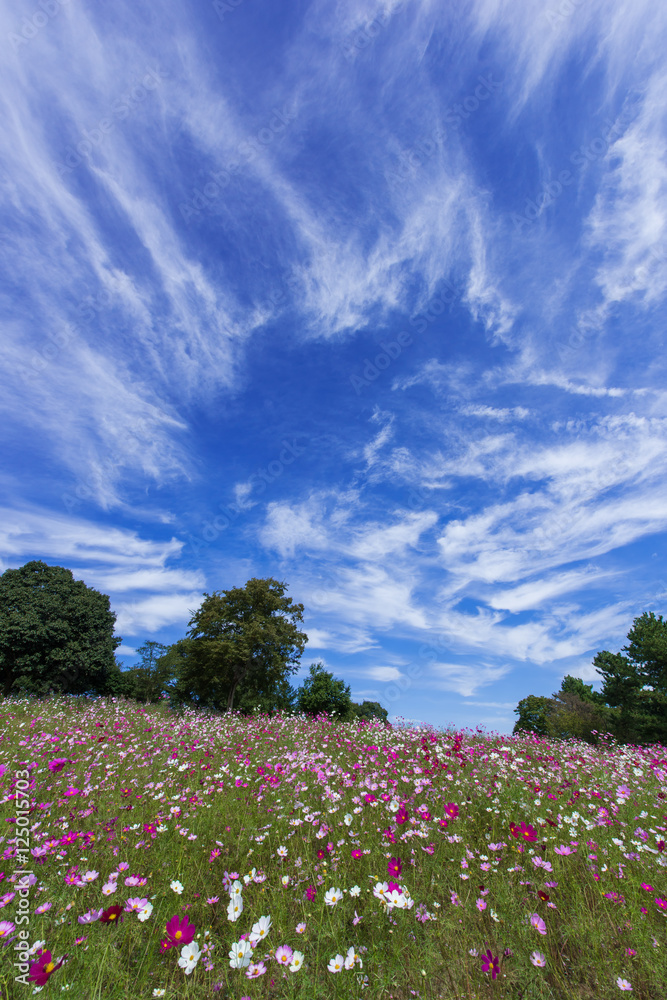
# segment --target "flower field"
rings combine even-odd
[[[72,995],[83,1000],[133,998],[366,998],[370,1000],[536,998],[607,1000],[627,992],[642,1000],[667,998],[667,748],[586,744],[368,724],[339,724],[325,717],[172,714],[163,705],[143,707],[123,700],[62,698],[43,701],[0,700],[0,998]]]

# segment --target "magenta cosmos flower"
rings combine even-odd
[[[404,824],[409,818],[409,814],[407,810],[403,807],[401,807],[396,814],[395,820],[398,825]]]
[[[388,875],[396,877],[400,877],[402,870],[402,863],[400,858],[392,857],[388,864]]]
[[[41,952],[36,962],[31,965],[29,972],[29,979],[33,981],[40,987],[45,985],[52,974],[60,968],[67,956],[63,956],[56,965],[52,960],[51,952],[47,950]]]
[[[61,771],[66,765],[70,763],[70,760],[66,758],[55,758],[48,762],[48,767],[51,772],[55,774]]]
[[[189,945],[194,939],[196,930],[196,926],[189,923],[187,916],[180,917],[176,914],[166,925],[166,932],[170,941],[175,945]]]
[[[492,978],[494,981],[499,971],[499,956],[493,957],[490,949],[488,949],[486,953],[481,956],[482,964],[482,971],[492,971]]]
[[[521,838],[528,842],[533,842],[537,840],[537,831],[530,825],[523,822],[518,826],[512,822],[510,824],[510,831],[515,838]]]

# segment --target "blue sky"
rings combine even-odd
[[[308,642],[295,685],[318,659],[349,686],[354,700],[379,700],[394,718],[511,733],[519,698],[553,693],[568,672],[601,686],[591,662],[598,649],[620,650],[634,616],[665,609],[667,403],[664,334],[667,269],[666,91],[667,9],[651,0],[476,0],[464,5],[418,0],[234,0],[96,4],[86,0],[21,0],[2,6],[2,244],[2,438],[0,570],[43,558],[110,596],[125,665],[145,640],[176,641],[206,593],[242,585],[252,576],[281,579],[304,609]]]

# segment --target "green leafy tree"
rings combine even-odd
[[[260,714],[266,714],[273,715],[279,712],[288,713],[297,711],[296,702],[297,692],[289,683],[286,677],[281,678],[276,684],[269,684],[259,676],[250,684],[247,679],[237,690],[236,710],[245,715]]]
[[[292,599],[285,596],[286,585],[271,578],[253,578],[243,587],[204,595],[205,600],[200,608],[191,618],[186,640],[182,640],[170,661],[177,664],[177,678],[174,687],[174,698],[178,702],[231,711],[237,689],[248,701],[255,693],[268,698],[271,692],[281,696],[285,693],[281,682],[298,668],[298,662],[307,641],[307,635],[297,627],[303,620],[303,604],[293,604]]]
[[[163,693],[167,692],[173,677],[173,671],[163,658],[170,648],[166,645],[152,640],[148,640],[136,650],[141,658],[140,662],[125,672],[132,687],[132,696],[140,701],[153,703],[158,701]]]
[[[552,739],[573,739],[582,740],[596,746],[599,741],[598,734],[609,731],[609,719],[603,708],[588,698],[584,699],[572,691],[562,690],[553,694],[553,703],[546,720],[546,736]]]
[[[349,721],[353,716],[352,702],[350,696],[350,688],[345,686],[343,681],[334,679],[333,674],[325,670],[323,663],[312,663],[309,669],[310,676],[306,678],[297,692],[297,706],[300,711],[313,716],[322,713],[335,714],[340,721]]]
[[[41,561],[32,561],[17,569],[8,569],[0,577],[0,681],[4,695],[26,695],[40,697],[50,693],[91,694],[107,694],[118,669],[113,652],[123,639],[114,636],[116,615],[110,610],[109,597],[73,578],[72,572],[64,567],[49,565]]]
[[[530,695],[519,701],[518,705],[514,712],[518,717],[513,729],[513,735],[523,730],[545,738],[548,734],[548,717],[554,706],[552,700],[543,696]]]
[[[388,719],[388,711],[381,706],[378,702],[364,700],[361,705],[352,702],[352,708],[354,715],[357,719],[365,719],[369,721],[376,719],[386,723]]]

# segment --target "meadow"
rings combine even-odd
[[[667,998],[667,747],[621,747],[605,736],[596,748],[579,742],[439,730],[286,715],[245,717],[170,710],[116,699],[54,698],[40,701],[0,699],[0,942],[0,997],[72,995],[83,1000],[158,998],[364,998],[368,1000],[501,1000],[612,1000],[627,991],[640,1000]]]

